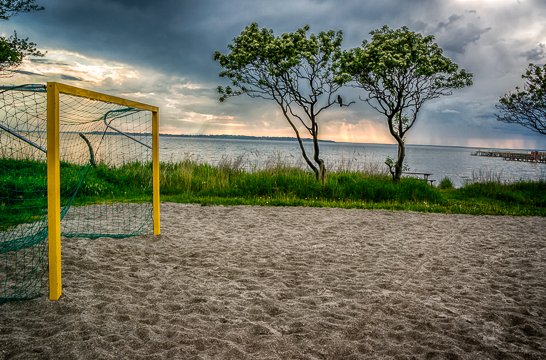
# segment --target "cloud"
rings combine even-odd
[[[66,80],[79,81],[83,81],[83,79],[81,78],[76,77],[68,75],[61,74],[61,79]]]
[[[118,84],[122,83],[124,79],[135,77],[139,76],[138,72],[131,66],[121,63],[106,61],[102,59],[91,58],[81,54],[73,52],[56,50],[48,50],[48,61],[35,61],[40,59],[33,59],[25,60],[19,68],[24,74],[31,75],[43,75],[57,77],[63,80],[85,81],[98,84],[108,79]]]
[[[539,45],[525,52],[521,53],[520,52],[520,56],[525,57],[527,61],[537,61],[542,60],[545,56],[546,45],[542,43],[539,44]]]
[[[412,30],[417,32],[421,32],[421,33],[425,31],[428,25],[428,24],[419,20],[416,21],[411,23],[410,22],[409,28]]]
[[[45,11],[17,16],[7,22],[0,22],[0,33],[11,34],[14,30],[38,44],[39,51],[49,51],[44,58],[30,59],[9,79],[10,83],[29,83],[57,81],[158,106],[161,110],[161,131],[176,133],[231,133],[248,135],[295,136],[275,102],[241,96],[220,105],[215,87],[229,83],[218,77],[221,67],[211,58],[214,51],[227,52],[226,45],[254,20],[262,27],[272,28],[278,35],[308,24],[315,34],[324,30],[344,30],[343,49],[361,45],[363,39],[370,39],[369,32],[386,24],[393,29],[406,25],[413,31],[434,35],[438,44],[453,61],[474,74],[474,86],[454,91],[452,96],[427,102],[421,111],[413,134],[417,143],[464,145],[463,139],[470,133],[479,141],[496,137],[505,139],[520,138],[526,130],[522,127],[499,127],[494,115],[497,98],[521,83],[521,74],[528,62],[541,60],[545,57],[546,7],[543,0],[512,1],[404,0],[345,0],[341,6],[338,0],[280,0],[273,2],[246,0],[219,0],[197,1],[164,0],[156,2],[141,0],[48,0]],[[357,104],[346,109],[321,113],[321,133],[325,138],[346,139],[367,142],[392,142],[384,120],[366,104],[357,100],[365,92],[347,87],[340,92],[344,99],[356,100]],[[546,136],[525,135],[546,147]]]
[[[39,76],[44,76],[41,74],[29,71],[19,70],[9,70],[10,72],[15,73],[22,74],[22,75]]]
[[[445,109],[441,112],[444,113],[460,113],[460,111],[448,109]]]
[[[65,63],[49,59],[39,58],[30,58],[29,60],[31,63],[43,65],[49,65],[64,66],[68,66],[68,63]]]
[[[458,27],[452,28],[445,30],[439,38],[443,44],[443,49],[446,50],[451,51],[462,54],[464,53],[467,45],[471,43],[476,44],[479,39],[480,39],[481,35],[487,32],[492,29],[490,27],[484,28],[480,28],[472,23],[468,23],[465,27]]]
[[[459,20],[465,19],[463,15],[452,14],[448,19],[448,21],[447,23],[441,22],[438,24],[437,29],[441,30],[442,29],[450,27],[451,25]]]

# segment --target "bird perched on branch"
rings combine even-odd
[[[340,106],[341,108],[342,106],[342,99],[340,95],[338,95],[337,99]]]

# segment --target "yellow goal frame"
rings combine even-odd
[[[49,294],[50,300],[58,300],[62,293],[61,276],[61,235],[60,212],[60,159],[59,136],[59,97],[60,93],[92,99],[145,110],[152,112],[152,152],[153,184],[153,221],[154,235],[160,235],[160,217],[159,170],[159,108],[154,106],[79,88],[55,82],[47,82],[47,185],[48,207],[48,234],[49,268]]]

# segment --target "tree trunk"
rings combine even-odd
[[[393,120],[396,116],[396,112],[391,113],[387,118],[390,133],[394,137],[398,144],[398,158],[394,165],[394,172],[392,171],[392,167],[389,165],[392,176],[395,183],[399,182],[403,171],[403,164],[405,156],[405,152],[404,137],[405,132],[401,131],[403,125],[401,121],[401,117],[397,119],[398,123],[398,127],[396,130],[393,125]]]
[[[316,168],[307,155],[302,141],[299,132],[297,128],[293,123],[281,103],[278,104],[281,105],[281,108],[285,117],[293,129],[296,135],[302,152],[302,157],[303,155],[304,159],[309,166],[313,171],[317,180],[319,179],[319,169]]]
[[[302,154],[305,160],[311,169],[312,169],[315,174],[315,177],[318,181],[320,173],[319,170],[320,169],[317,169],[308,157],[305,150],[304,145],[300,137],[299,132],[298,133],[296,129],[296,133],[299,144],[302,151]]]
[[[314,123],[312,128],[313,130],[312,137],[313,135],[314,154],[314,158],[315,162],[319,165],[319,173],[315,172],[316,178],[316,180],[319,180],[324,184],[325,179],[326,175],[326,171],[325,167],[324,162],[319,156],[318,132],[318,124]]]
[[[403,164],[405,156],[405,145],[403,140],[398,140],[397,138],[398,144],[398,157],[397,161],[395,165],[395,171],[394,176],[393,178],[394,182],[399,182],[402,174],[403,168]]]

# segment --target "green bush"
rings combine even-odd
[[[440,182],[438,186],[441,189],[454,189],[454,186],[450,178],[446,176]]]

